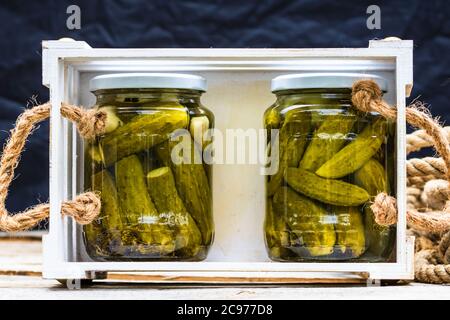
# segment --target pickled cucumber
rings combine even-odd
[[[368,246],[368,251],[377,256],[385,257],[389,256],[392,246],[393,241],[395,241],[395,230],[388,226],[381,226],[376,223],[374,214],[369,205],[364,206],[364,215],[365,229]],[[375,159],[370,159],[368,162],[355,172],[355,183],[359,186],[367,190],[371,197],[375,197],[378,193],[383,192],[389,193],[389,186],[385,171],[382,165]]]
[[[83,230],[87,247],[91,250],[95,252],[99,255],[107,255],[103,248],[107,246],[109,239],[108,235],[106,231],[103,227],[102,223],[100,219],[96,219],[89,224],[83,226]]]
[[[355,172],[354,176],[354,180],[356,184],[364,189],[368,192],[370,196],[375,197],[378,193],[383,192],[389,192],[388,182],[386,177],[386,173],[382,165],[376,160],[372,158],[367,161],[362,167]]]
[[[116,129],[123,124],[122,120],[117,116],[116,111],[116,107],[112,106],[103,105],[97,109],[106,113],[105,133],[110,133]]]
[[[280,127],[281,119],[280,115],[277,109],[275,108],[271,108],[265,112],[264,117],[264,125],[265,129],[269,130],[272,129],[277,129]]]
[[[100,149],[104,165],[108,166],[125,157],[148,149],[168,139],[170,134],[177,129],[186,128],[189,122],[189,116],[186,110],[181,108],[174,108],[167,110],[155,111],[151,114],[144,114],[133,117],[129,122],[106,135],[100,139]]]
[[[148,245],[150,250],[154,250],[154,254],[167,254],[175,250],[175,242],[173,233],[169,226],[165,225],[154,205],[148,193],[143,169],[138,157],[135,154],[122,159],[116,163],[115,172],[118,196],[123,215],[126,219],[129,226],[137,230],[144,245]]]
[[[87,142],[84,151],[85,155],[84,160],[84,180],[86,189],[92,189],[92,175],[98,172],[103,169],[103,166],[100,151],[98,145],[92,142]]]
[[[313,201],[297,193],[288,187],[281,187],[275,194],[273,198],[273,209],[279,215],[285,215],[287,223],[292,232],[298,237],[308,251],[311,256],[322,256],[332,254],[336,240],[336,236],[333,225],[326,210],[321,206]]]
[[[288,251],[284,248],[291,246],[289,231],[285,219],[284,214],[275,214],[273,207],[272,200],[268,199],[266,206],[266,213],[264,222],[265,238],[266,246],[269,248],[271,257],[277,259],[281,258],[282,256],[286,256]]]
[[[105,170],[103,170],[93,175],[92,180],[92,190],[100,192],[101,200],[101,212],[99,217],[101,221],[104,228],[110,232],[113,230],[117,231],[121,229],[124,221],[119,203],[116,187],[115,183],[110,173]]]
[[[343,148],[330,159],[317,169],[316,174],[319,176],[326,178],[340,178],[354,172],[366,163],[378,150],[384,141],[385,139],[386,125],[386,121],[384,118],[380,118],[367,125],[365,129],[358,135],[356,139]]]
[[[201,234],[195,222],[184,206],[183,202],[180,198],[176,189],[173,175],[169,167],[162,167],[151,171],[147,175],[147,184],[150,195],[159,213],[170,227],[177,230],[177,250],[180,249],[190,256],[195,256],[201,248],[202,238]]]
[[[299,168],[313,172],[314,172],[337,153],[347,141],[347,135],[351,130],[356,120],[356,116],[352,114],[339,114],[335,115],[330,115],[324,118],[325,120],[315,132],[299,164]]]
[[[206,148],[207,145],[211,142],[211,138],[208,134],[208,131],[210,124],[209,120],[207,116],[199,116],[195,117],[192,117],[190,121],[189,128],[191,135],[194,139],[195,142],[200,146],[202,150]]]
[[[359,257],[366,251],[366,243],[363,219],[361,213],[357,207],[334,207],[334,212],[337,216],[335,227],[337,239],[337,246],[343,254],[349,255],[353,258]]]
[[[182,142],[172,141],[168,140],[159,145],[154,148],[161,162],[166,166],[171,168],[174,176],[177,191],[187,210],[195,221],[202,235],[204,245],[211,244],[213,234],[212,197],[208,180],[202,163],[195,163],[195,159],[202,159],[201,150],[188,133],[183,136]],[[180,147],[180,143],[183,150],[191,154],[181,154],[176,151],[181,150],[173,148]],[[172,162],[173,156],[177,163]]]
[[[87,181],[87,185],[89,189],[100,193],[101,201],[101,211],[97,219],[96,219],[91,223],[84,226],[84,231],[86,238],[87,244],[93,251],[102,256],[108,256],[108,252],[106,252],[104,248],[108,248],[110,243],[118,243],[121,239],[120,231],[122,227],[122,218],[115,185],[114,181],[109,172],[104,170],[92,175]]]
[[[289,167],[285,173],[285,179],[289,186],[296,191],[301,193],[309,197],[325,203],[340,206],[356,206],[364,203],[369,200],[369,195],[367,191],[355,185],[342,181],[322,178],[310,172],[300,168]]]
[[[143,168],[144,174],[146,176],[149,172],[162,166],[156,155],[156,154],[153,149],[149,149],[139,153],[138,156]]]
[[[280,186],[281,186],[285,169],[290,166],[297,166],[304,152],[307,142],[307,136],[310,130],[311,125],[310,114],[307,112],[296,112],[292,111],[286,115],[286,117],[282,127],[279,132],[279,137],[278,150],[275,146],[273,149],[274,153],[271,158],[278,162],[278,172],[271,176],[267,186],[267,195],[272,196]]]
[[[102,159],[100,149],[98,145],[94,144],[89,144],[87,148],[88,158],[89,159],[94,163],[92,164],[98,165],[102,163]]]

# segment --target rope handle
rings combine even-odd
[[[427,134],[428,142],[432,142],[435,149],[441,156],[445,169],[443,173],[443,178],[450,182],[450,176],[448,168],[450,168],[450,146],[447,137],[447,133],[432,117],[429,112],[421,102],[416,102],[405,109],[406,121],[415,128],[421,129]],[[362,80],[354,83],[352,90],[352,102],[355,107],[361,111],[366,112],[376,112],[380,114],[385,118],[389,120],[395,120],[397,117],[397,110],[393,108],[382,99],[382,92],[378,85],[372,80]],[[420,212],[409,208],[406,215],[407,222],[413,229],[437,232],[443,232],[450,229],[450,216],[439,211],[431,212]],[[387,226],[397,223],[397,206],[395,198],[383,192],[375,197],[374,202],[371,207],[375,217],[375,220],[378,224]]]
[[[49,118],[51,106],[49,102],[26,110],[19,116],[14,127],[11,131],[10,136],[5,145],[0,160],[0,230],[8,232],[16,232],[30,229],[49,216],[49,204],[45,203],[36,205],[22,212],[12,215],[7,210],[5,206],[5,202],[8,195],[8,189],[14,177],[14,172],[18,164],[26,141],[35,128],[38,123]],[[104,132],[107,114],[105,112],[92,109],[85,109],[68,104],[62,103],[60,110],[63,117],[64,117],[75,123],[81,136],[86,139],[93,139],[95,136]],[[101,204],[99,196],[94,192],[87,192],[79,195],[70,201],[63,202],[61,205],[61,214],[67,216],[73,217],[77,222],[83,225],[91,223],[98,215],[101,209]]]

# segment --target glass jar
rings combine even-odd
[[[90,88],[97,100],[95,108],[107,112],[106,133],[92,141],[85,141],[84,172],[84,189],[97,191],[101,194],[102,208],[99,218],[91,224],[84,227],[84,238],[88,255],[96,261],[113,261],[172,260],[195,261],[204,259],[213,240],[214,233],[211,188],[212,180],[211,167],[203,161],[203,151],[210,141],[205,138],[214,124],[214,115],[200,103],[200,96],[206,89],[206,79],[193,75],[148,73],[144,74],[116,74],[99,76],[91,79]]]
[[[376,81],[385,93],[387,88],[386,80],[375,75],[357,74],[297,74],[280,76],[272,80],[272,89],[278,100],[264,113],[264,125],[267,130],[278,129],[268,135],[269,157],[279,165],[266,180],[266,213],[264,226],[266,246],[270,259],[278,261],[351,261],[380,262],[394,260],[395,227],[383,227],[376,224],[370,206],[376,194],[383,192],[393,195],[396,189],[395,172],[396,157],[395,140],[395,123],[389,122],[377,113],[361,113],[351,105],[351,87],[355,80],[368,79]]]

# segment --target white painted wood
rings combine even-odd
[[[64,39],[56,40],[52,40],[44,41],[42,42],[42,46],[43,50],[50,49],[90,49],[91,47],[86,42],[82,41],[76,41],[72,39],[68,38],[62,38]]]
[[[169,58],[188,59],[194,57],[210,59],[224,58],[225,60],[237,58],[238,59],[261,59],[266,58],[270,59],[297,58],[331,58],[335,57],[350,58],[357,57],[367,59],[371,59],[379,57],[394,57],[400,54],[411,50],[410,46],[403,47],[398,46],[389,48],[380,47],[366,48],[331,48],[309,49],[250,49],[246,48],[234,49],[217,49],[213,48],[203,49],[120,49],[101,49],[53,48],[52,52],[63,59],[71,59],[79,61],[92,61],[109,59],[126,60],[154,58],[166,59]]]
[[[52,104],[57,107],[62,100],[88,106],[93,104],[94,98],[88,91],[87,84],[89,79],[100,73],[128,71],[167,71],[190,72],[206,76],[210,87],[202,100],[216,115],[216,127],[223,131],[227,128],[262,128],[262,113],[276,99],[270,92],[270,80],[277,75],[291,72],[340,71],[370,72],[387,77],[391,89],[385,98],[389,103],[398,105],[397,143],[398,147],[397,172],[397,194],[399,213],[397,237],[397,261],[393,263],[282,263],[270,262],[265,251],[262,230],[264,214],[264,184],[257,165],[215,166],[213,187],[216,228],[216,240],[206,261],[193,263],[181,262],[92,262],[86,257],[80,235],[80,228],[68,219],[61,219],[59,211],[60,202],[81,192],[81,141],[74,135],[74,131],[59,115],[57,108],[52,109],[51,152],[51,212],[50,231],[44,242],[44,278],[86,278],[89,271],[148,271],[156,274],[230,276],[238,274],[253,277],[306,277],[305,272],[365,272],[375,279],[403,279],[412,278],[413,239],[406,239],[406,217],[405,125],[404,120],[405,95],[412,84],[412,42],[398,42],[397,46],[371,42],[370,48],[346,49],[92,49],[81,45],[51,44],[44,48],[44,74],[50,75],[42,80],[49,83]],[[56,155],[54,150],[64,150]]]
[[[63,122],[58,108],[53,107],[51,110],[50,121],[50,176],[50,212],[49,223],[50,227],[49,234],[43,237],[44,250],[43,251],[43,261],[44,269],[46,265],[62,263],[66,261],[65,256],[68,250],[65,246],[66,240],[64,232],[64,227],[60,212],[60,205],[63,198],[64,200],[63,189],[63,184],[66,180],[66,175],[63,169],[65,163],[63,141],[64,137],[63,132]],[[48,70],[44,74],[47,72],[50,92],[50,101],[53,106],[59,106],[63,98],[64,77],[63,62],[56,56],[51,54],[50,49],[44,49],[47,66]]]
[[[42,71],[43,85],[49,87],[50,69],[52,64],[49,60],[48,54],[49,50],[60,49],[87,49],[91,48],[86,42],[82,41],[69,41],[52,40],[48,41],[42,41],[42,65],[43,63]]]
[[[16,274],[20,273],[27,274],[40,273],[42,269],[42,258],[41,251],[42,245],[40,239],[35,237],[31,238],[17,237],[19,238],[0,238],[0,274]]]
[[[390,40],[384,39],[382,40],[370,40],[369,43],[369,48],[392,48],[396,49],[401,48],[412,48],[413,46],[413,41],[411,40],[400,40],[402,39],[394,40]]]
[[[254,70],[261,71],[265,70],[270,71],[307,71],[322,70],[345,71],[363,71],[368,72],[373,70],[378,71],[390,71],[395,69],[395,61],[382,59],[374,60],[360,58],[348,59],[323,59],[315,57],[295,59],[291,58],[279,58],[277,57],[260,59],[252,58],[238,58],[231,60],[226,60],[222,58],[207,57],[190,57],[181,59],[176,57],[169,57],[166,59],[162,59],[157,56],[147,60],[137,59],[123,60],[125,59],[117,60],[113,59],[103,60],[73,61],[72,66],[81,72],[110,72],[153,71],[161,70],[170,71],[211,71],[220,70],[241,71]]]

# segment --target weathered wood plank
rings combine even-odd
[[[399,286],[368,287],[359,285],[290,285],[281,287],[261,285],[255,286],[210,286],[137,284],[101,282],[97,285],[79,290],[69,290],[64,288],[55,281],[51,280],[43,280],[38,277],[0,276],[0,299],[12,300],[17,299],[86,299],[99,300],[116,299],[137,299],[141,300],[166,299],[182,300],[191,299],[204,300],[227,299],[260,299],[275,300],[284,299],[288,300],[295,299],[390,299],[450,299],[450,286],[446,286],[419,284],[414,284]]]
[[[42,268],[42,245],[39,237],[0,237],[0,275],[13,275],[36,276],[41,276]]]
[[[174,276],[168,277],[157,275],[145,274],[117,273],[109,273],[106,280],[114,281],[137,282],[146,282],[172,284],[173,283],[204,284],[217,285],[222,284],[226,285],[237,284],[279,284],[357,284],[366,283],[366,279],[358,277],[345,279],[341,278],[288,278],[284,277],[276,278],[262,278],[240,277],[230,277],[184,276]]]

